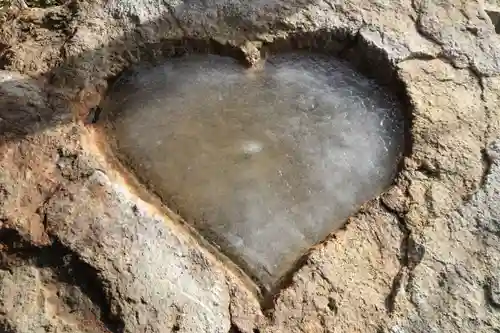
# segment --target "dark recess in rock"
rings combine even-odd
[[[6,322],[5,323],[3,319],[0,319],[0,332],[3,333],[17,333],[17,331]]]
[[[124,163],[146,184],[161,196],[170,208],[177,212],[204,235],[245,267],[249,273],[270,289],[296,259],[309,248],[343,225],[347,217],[391,184],[404,146],[404,118],[397,100],[373,81],[361,75],[343,61],[312,52],[291,52],[270,56],[262,68],[246,71],[232,59],[214,56],[194,56],[172,59],[157,67],[142,69],[117,81],[102,106],[110,141]]]
[[[498,277],[491,277],[487,279],[485,286],[485,297],[488,302],[494,309],[499,310],[500,310],[500,281]]]
[[[495,32],[499,34],[500,34],[500,11],[492,10],[486,10],[486,12],[490,18],[495,28]]]
[[[17,231],[9,228],[2,228],[0,231],[0,243],[3,249],[0,253],[0,269],[7,269],[16,265],[22,265],[27,264],[32,265],[38,268],[47,268],[53,271],[58,281],[78,288],[100,309],[100,313],[95,314],[98,320],[100,320],[109,331],[113,333],[118,333],[123,331],[124,324],[118,314],[113,314],[107,293],[106,283],[100,279],[98,271],[94,268],[79,258],[79,256],[71,251],[57,240],[53,240],[52,244],[47,246],[37,247],[33,245],[21,237]]]

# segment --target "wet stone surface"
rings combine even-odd
[[[357,211],[361,205],[379,194],[390,185],[403,150],[404,122],[399,104],[381,88],[340,61],[322,56],[298,53],[271,57],[261,69],[245,69],[231,59],[215,56],[193,56],[173,59],[158,67],[140,68],[126,74],[115,84],[102,106],[103,116],[99,123],[104,125],[118,156],[174,210],[267,288],[271,287],[307,249],[343,225],[347,217]]]

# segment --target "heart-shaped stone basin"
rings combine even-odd
[[[306,250],[343,225],[348,216],[356,212],[362,204],[380,194],[392,182],[403,147],[404,123],[400,105],[383,89],[342,62],[322,55],[296,53],[271,57],[262,69],[245,69],[232,59],[216,56],[190,56],[172,59],[160,66],[139,69],[122,77],[112,88],[103,106],[105,128],[120,158],[175,211],[267,288],[274,284]]]

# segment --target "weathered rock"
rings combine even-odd
[[[41,217],[36,211],[56,185],[55,167],[53,163],[56,157],[43,154],[39,154],[39,145],[51,140],[51,136],[56,134],[43,135],[17,143],[17,140],[38,130],[44,130],[43,117],[52,112],[47,103],[47,96],[36,82],[26,76],[6,71],[0,71],[0,130],[2,134],[0,142],[0,222],[11,226],[30,238],[32,242],[39,244],[45,244],[48,240],[43,227]]]
[[[423,237],[426,250],[426,254],[421,262],[411,273],[411,278],[403,289],[404,297],[398,306],[405,308],[405,314],[411,323],[407,331],[432,332],[452,331],[458,329],[466,331],[492,331],[500,325],[500,316],[495,306],[496,277],[500,271],[500,267],[497,259],[500,253],[498,242],[498,221],[500,217],[500,206],[492,203],[500,199],[500,163],[494,161],[481,188],[469,201],[446,217],[435,220],[432,227],[425,229]],[[490,291],[490,295],[485,294],[485,285]],[[493,142],[490,147],[494,147],[499,142]]]
[[[195,243],[187,237],[178,236],[168,227],[169,221],[148,211],[148,206],[142,207],[140,202],[133,202],[122,193],[117,185],[113,185],[102,172],[96,171],[85,183],[62,189],[51,197],[44,209],[48,232],[65,246],[81,256],[81,260],[93,266],[99,272],[99,278],[105,286],[113,315],[119,317],[123,324],[123,332],[162,332],[171,330],[200,331],[227,332],[230,326],[228,310],[229,302],[228,284],[223,274],[211,258],[198,249]],[[87,209],[89,202],[94,209]]]
[[[2,254],[0,328],[8,332],[65,331],[99,332],[98,326],[113,332],[223,331],[262,332],[494,332],[499,327],[498,288],[500,253],[498,238],[500,171],[497,148],[500,130],[499,37],[481,1],[352,1],[253,2],[223,1],[69,2],[63,6],[7,12],[1,15],[0,67],[33,75],[48,73],[37,84],[23,76],[0,82],[1,111],[0,210]],[[393,190],[362,208],[344,229],[312,249],[297,272],[289,277],[269,302],[269,316],[264,317],[258,299],[229,264],[208,252],[187,229],[169,220],[163,210],[144,204],[120,179],[117,165],[107,164],[93,144],[100,138],[78,123],[71,123],[74,105],[81,116],[98,103],[104,82],[132,63],[158,60],[187,51],[212,51],[255,60],[256,54],[292,47],[319,47],[346,58],[383,81],[400,82],[409,101],[410,135],[413,141]],[[82,271],[68,270],[70,278],[63,281],[57,271],[64,263],[43,267],[36,263],[39,250],[71,257],[68,267],[83,267],[99,297],[92,293],[78,277]],[[66,296],[55,299],[63,310],[78,303],[70,320],[64,311],[51,311],[44,289],[49,279]],[[97,324],[85,323],[84,308],[93,313]],[[19,118],[6,104],[33,116]],[[4,130],[2,120],[15,115],[16,121]],[[17,245],[9,241],[11,232],[18,236]],[[156,204],[154,199],[144,195],[144,200]]]
[[[499,4],[494,1],[489,1],[489,2],[484,8],[486,13],[490,19],[497,33],[500,33],[500,9]]]
[[[32,266],[18,266],[10,269],[0,271],[0,294],[2,301],[0,305],[4,315],[0,324],[1,332],[78,332],[87,333],[94,332],[105,333],[109,332],[108,328],[99,320],[100,310],[79,288],[64,281],[54,279],[55,272],[45,268],[36,268]],[[54,252],[50,254],[56,256],[62,254]],[[57,270],[61,268],[52,267]]]

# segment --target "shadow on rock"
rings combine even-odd
[[[67,1],[64,5],[46,8],[12,9],[0,18],[5,29],[0,35],[0,70],[0,142],[19,140],[31,134],[55,127],[59,124],[80,120],[89,123],[94,122],[98,113],[97,107],[108,86],[119,73],[135,64],[155,64],[168,58],[193,53],[209,53],[234,57],[247,66],[258,61],[266,48],[273,53],[276,48],[284,50],[288,48],[317,48],[340,55],[355,42],[356,32],[342,29],[314,34],[293,31],[293,25],[286,23],[288,18],[315,2],[304,2],[290,6],[283,3],[270,1],[253,4],[244,4],[228,1],[209,5],[188,1],[176,5],[143,3],[138,4],[110,2],[105,5],[75,1]],[[101,37],[89,31],[92,24],[87,22],[98,17],[104,25],[113,25],[114,36],[106,36],[105,41],[92,49],[92,41]],[[280,31],[292,32],[296,38],[284,37],[281,41],[273,37],[268,40],[263,36]],[[18,74],[19,69],[30,76]]]

